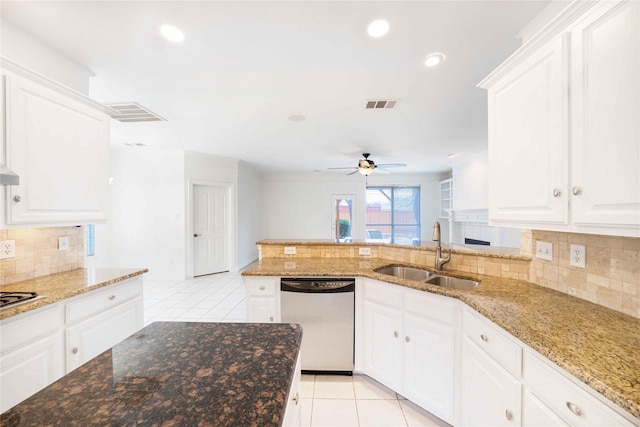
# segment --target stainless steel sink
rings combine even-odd
[[[463,290],[471,290],[477,287],[480,283],[480,282],[467,279],[458,278],[449,276],[432,275],[430,278],[425,281],[425,283],[446,287],[451,288]]]
[[[379,273],[391,276],[403,278],[405,279],[419,281],[423,282],[434,274],[430,272],[425,270],[409,267],[397,266],[387,266],[389,267],[384,267],[373,270]]]
[[[463,290],[470,290],[475,288],[481,283],[477,281],[435,274],[429,271],[411,267],[397,266],[389,266],[376,269],[374,271],[382,274],[430,284],[434,285]]]

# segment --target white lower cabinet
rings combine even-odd
[[[62,331],[64,324],[64,311],[62,305],[54,305],[0,321],[0,413],[15,405],[64,375],[64,335]]]
[[[520,426],[521,412],[521,394],[522,384],[466,336],[462,337],[461,403],[461,425],[468,426]]]
[[[142,312],[140,308],[142,304],[141,299],[139,298],[127,302],[78,324],[66,329],[66,364],[67,372],[70,372],[134,333],[141,328],[143,321]]]
[[[301,375],[301,354],[299,354],[296,365],[294,377],[288,393],[288,401],[285,410],[284,419],[282,425],[284,427],[301,427],[301,393],[300,389]]]
[[[243,277],[247,295],[246,299],[247,315],[247,322],[260,323],[272,323],[280,321],[279,298],[279,278],[269,277],[261,277],[257,278],[251,277]]]
[[[562,426],[566,427],[569,425],[564,422],[538,398],[528,390],[523,393],[522,425],[527,426],[541,426],[552,427],[557,426],[562,427]]]
[[[364,286],[365,298],[364,316],[365,320],[364,331],[364,370],[366,374],[399,393],[449,423],[455,423],[456,335],[456,324],[458,309],[456,302],[440,296],[367,279]]]
[[[143,325],[142,276],[114,285],[3,320],[0,325],[0,413],[5,411],[44,388],[75,368],[139,330]]]

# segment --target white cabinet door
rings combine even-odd
[[[561,427],[565,427],[569,424],[564,423],[555,413],[529,391],[527,389],[523,396],[523,402],[522,423],[523,427],[552,427],[556,426]]]
[[[617,2],[604,2],[582,19],[571,32],[572,86],[571,97],[572,123],[572,180],[572,210],[573,222],[578,225],[635,226],[636,236],[640,235],[640,3],[636,1]]]
[[[284,427],[301,427],[301,403],[302,405],[300,394],[301,368],[301,354],[299,354],[295,370],[294,378],[291,385],[289,392],[287,404],[285,409],[284,418],[282,425]]]
[[[406,314],[404,328],[404,396],[447,422],[453,422],[454,416],[454,408],[455,356],[455,328],[446,326],[413,314]]]
[[[492,221],[509,223],[534,222],[565,224],[568,219],[567,197],[564,190],[567,186],[567,111],[566,52],[564,39],[558,38],[543,47],[509,72],[499,83],[489,89],[488,95],[489,115],[489,173],[491,189],[489,193],[490,217]]]
[[[365,305],[365,372],[371,377],[390,388],[398,390],[401,385],[402,365],[402,349],[401,342],[402,314],[401,310],[366,300]]]
[[[465,426],[519,426],[521,422],[521,398],[522,384],[485,353],[467,337],[463,335],[462,342],[461,401],[460,405],[461,415],[461,424]]]
[[[103,221],[107,219],[109,198],[110,148],[109,138],[110,122],[109,116],[77,101],[21,77],[8,75],[6,79],[6,146],[8,166],[20,176],[20,185],[7,187],[7,224],[52,224]]]
[[[143,324],[142,313],[142,298],[137,298],[100,314],[74,326],[67,328],[66,357],[67,372],[71,371],[138,331]]]
[[[8,353],[0,357],[0,414],[44,388],[64,375],[64,337],[62,331],[57,331],[30,344]]]

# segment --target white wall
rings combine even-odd
[[[237,241],[238,267],[241,269],[258,259],[258,252],[255,242],[262,239],[262,226],[261,203],[262,188],[261,175],[258,169],[246,162],[241,161],[238,163],[237,232]]]
[[[279,175],[267,174],[263,176],[262,212],[263,220],[263,237],[275,239],[332,239],[332,216],[331,195],[356,194],[355,219],[354,239],[365,239],[365,178],[360,175],[346,176],[335,174],[310,173],[306,174]],[[368,185],[421,185],[422,240],[430,240],[432,223],[436,220],[439,209],[439,184],[440,176],[427,174],[402,174],[374,175],[367,178]]]
[[[454,184],[453,189],[453,209],[458,210],[481,209],[488,209],[489,204],[488,199],[488,153],[484,151],[476,155],[471,156],[462,161],[458,162],[453,165],[452,175]]]
[[[103,250],[101,239],[108,239],[108,256],[102,256],[94,262],[96,267],[145,267],[149,269],[149,276],[162,278],[181,279],[185,277],[185,253],[184,249],[185,233],[184,206],[184,155],[182,150],[174,149],[155,149],[148,146],[112,149],[112,158],[111,211],[108,226],[97,226],[98,253]]]
[[[71,88],[88,96],[90,78],[94,75],[90,70],[74,62],[46,44],[3,19],[0,24],[0,55],[9,59],[23,66]]]

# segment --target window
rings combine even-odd
[[[366,194],[366,223],[367,241],[411,245],[418,245],[421,239],[420,228],[420,187],[390,187],[367,187]]]
[[[93,224],[89,224],[85,226],[86,230],[86,255],[89,256],[95,256],[95,227]]]

